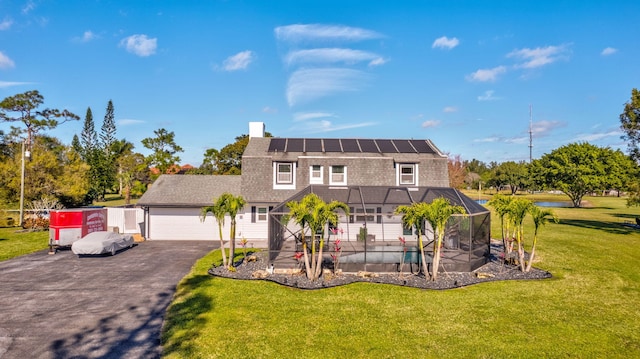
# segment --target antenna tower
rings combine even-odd
[[[532,133],[533,135],[532,126],[532,106],[530,103],[530,113],[529,140],[529,161],[531,164],[532,160],[532,154],[533,142],[533,138]]]

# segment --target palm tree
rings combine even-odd
[[[505,221],[505,217],[508,213],[509,205],[514,198],[514,197],[501,194],[496,194],[486,205],[492,206],[500,218],[501,226],[502,237],[505,259],[511,251],[511,246],[508,246],[507,242],[507,238],[509,235],[509,221]]]
[[[229,196],[225,202],[225,212],[229,215],[231,220],[230,237],[230,244],[229,265],[230,270],[234,267],[235,247],[236,223],[236,217],[239,211],[246,205],[246,201],[241,195],[235,196],[229,194]]]
[[[309,212],[307,208],[307,195],[299,202],[295,201],[291,201],[286,204],[289,209],[289,213],[283,217],[285,224],[292,220],[301,228],[300,238],[303,248],[303,252],[305,267],[305,272],[308,278],[311,271],[308,255],[308,247],[305,234],[306,229],[309,218]]]
[[[227,266],[227,259],[224,246],[223,235],[223,229],[225,220],[226,210],[226,203],[229,197],[233,196],[228,193],[223,193],[222,195],[213,201],[215,203],[211,206],[206,206],[201,209],[200,218],[201,222],[205,222],[208,213],[212,213],[212,214],[218,225],[220,244],[220,248],[222,255],[223,266],[226,268]]]
[[[526,272],[530,271],[535,254],[535,252],[537,241],[537,236],[539,228],[543,226],[551,220],[552,220],[556,223],[560,222],[557,216],[551,209],[542,209],[539,207],[534,205],[530,207],[529,213],[531,214],[534,224],[534,233],[533,242],[530,255],[529,260],[526,267]]]
[[[435,239],[433,253],[433,271],[432,280],[436,281],[440,262],[440,252],[445,233],[446,225],[451,216],[455,214],[465,214],[466,212],[462,206],[452,205],[446,198],[440,197],[434,200],[429,204],[424,204],[418,209],[419,215],[426,221],[430,223],[434,231]]]
[[[301,232],[305,265],[307,276],[310,280],[315,280],[319,278],[322,268],[322,259],[324,246],[325,226],[328,223],[333,225],[337,225],[339,217],[335,210],[341,209],[348,217],[349,213],[349,207],[345,203],[337,201],[326,203],[314,193],[310,193],[301,199],[300,202],[292,201],[287,203],[290,212],[285,218],[286,223],[292,218],[301,228]],[[305,226],[308,228],[312,236],[311,247],[311,263],[309,263],[309,259],[307,254],[308,246],[305,236]],[[316,237],[319,233],[319,247],[316,256]]]
[[[525,272],[524,245],[524,228],[523,224],[525,216],[533,205],[533,201],[523,198],[519,198],[513,200],[508,207],[508,213],[509,219],[514,227],[515,234],[515,238],[518,248],[518,253],[519,263],[522,271]]]
[[[415,227],[417,231],[418,235],[418,245],[420,252],[423,267],[423,271],[425,278],[429,275],[424,248],[422,236],[422,230],[423,226],[424,218],[420,216],[420,212],[418,209],[421,203],[414,203],[409,206],[405,205],[401,205],[396,208],[395,214],[402,214],[402,219],[403,225],[408,228]]]

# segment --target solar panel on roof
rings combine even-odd
[[[357,142],[355,139],[341,139],[343,151],[346,152],[361,152]]]
[[[424,140],[410,140],[411,143],[418,152],[419,153],[434,153],[434,151],[428,143]]]
[[[282,138],[272,138],[269,145],[268,151],[271,152],[284,152],[286,143],[286,139]]]
[[[416,153],[416,151],[413,147],[408,140],[393,140],[393,142],[400,153]]]
[[[322,152],[322,140],[320,139],[315,138],[313,139],[305,139],[305,151],[308,152]]]
[[[376,145],[374,140],[370,139],[359,139],[358,141],[360,145],[362,152],[367,153],[379,153],[379,150]]]
[[[342,152],[342,150],[339,139],[324,139],[324,148],[325,152]]]
[[[287,143],[286,152],[303,152],[304,148],[304,140],[300,138],[289,138]]]
[[[375,140],[382,153],[396,153],[398,152],[393,144],[391,140],[382,140],[378,139],[380,140]]]

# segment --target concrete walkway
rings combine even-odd
[[[166,309],[170,303],[179,280],[186,275],[196,260],[217,247],[217,243],[198,241],[148,241],[118,253],[114,256],[78,257],[69,250],[62,250],[54,255],[48,255],[46,250],[0,263],[0,358],[159,358],[161,353],[160,333]]]

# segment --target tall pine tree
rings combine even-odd
[[[91,201],[101,198],[103,196],[103,192],[101,184],[102,168],[103,167],[102,154],[98,146],[98,140],[94,124],[91,108],[89,107],[86,113],[83,128],[81,135],[80,144],[81,149],[80,154],[83,161],[90,167],[88,173],[89,185],[88,200]]]
[[[93,155],[93,151],[97,148],[97,137],[94,124],[91,108],[88,106],[86,113],[82,131],[81,134],[81,142],[82,149],[81,156],[84,161],[91,166],[92,165],[90,157]]]
[[[114,148],[117,141],[116,137],[116,126],[114,118],[114,108],[112,100],[109,100],[101,129],[100,138],[100,144],[104,161],[103,174],[101,180],[101,186],[103,190],[103,196],[108,191],[112,191],[116,184],[117,176],[117,155]]]

